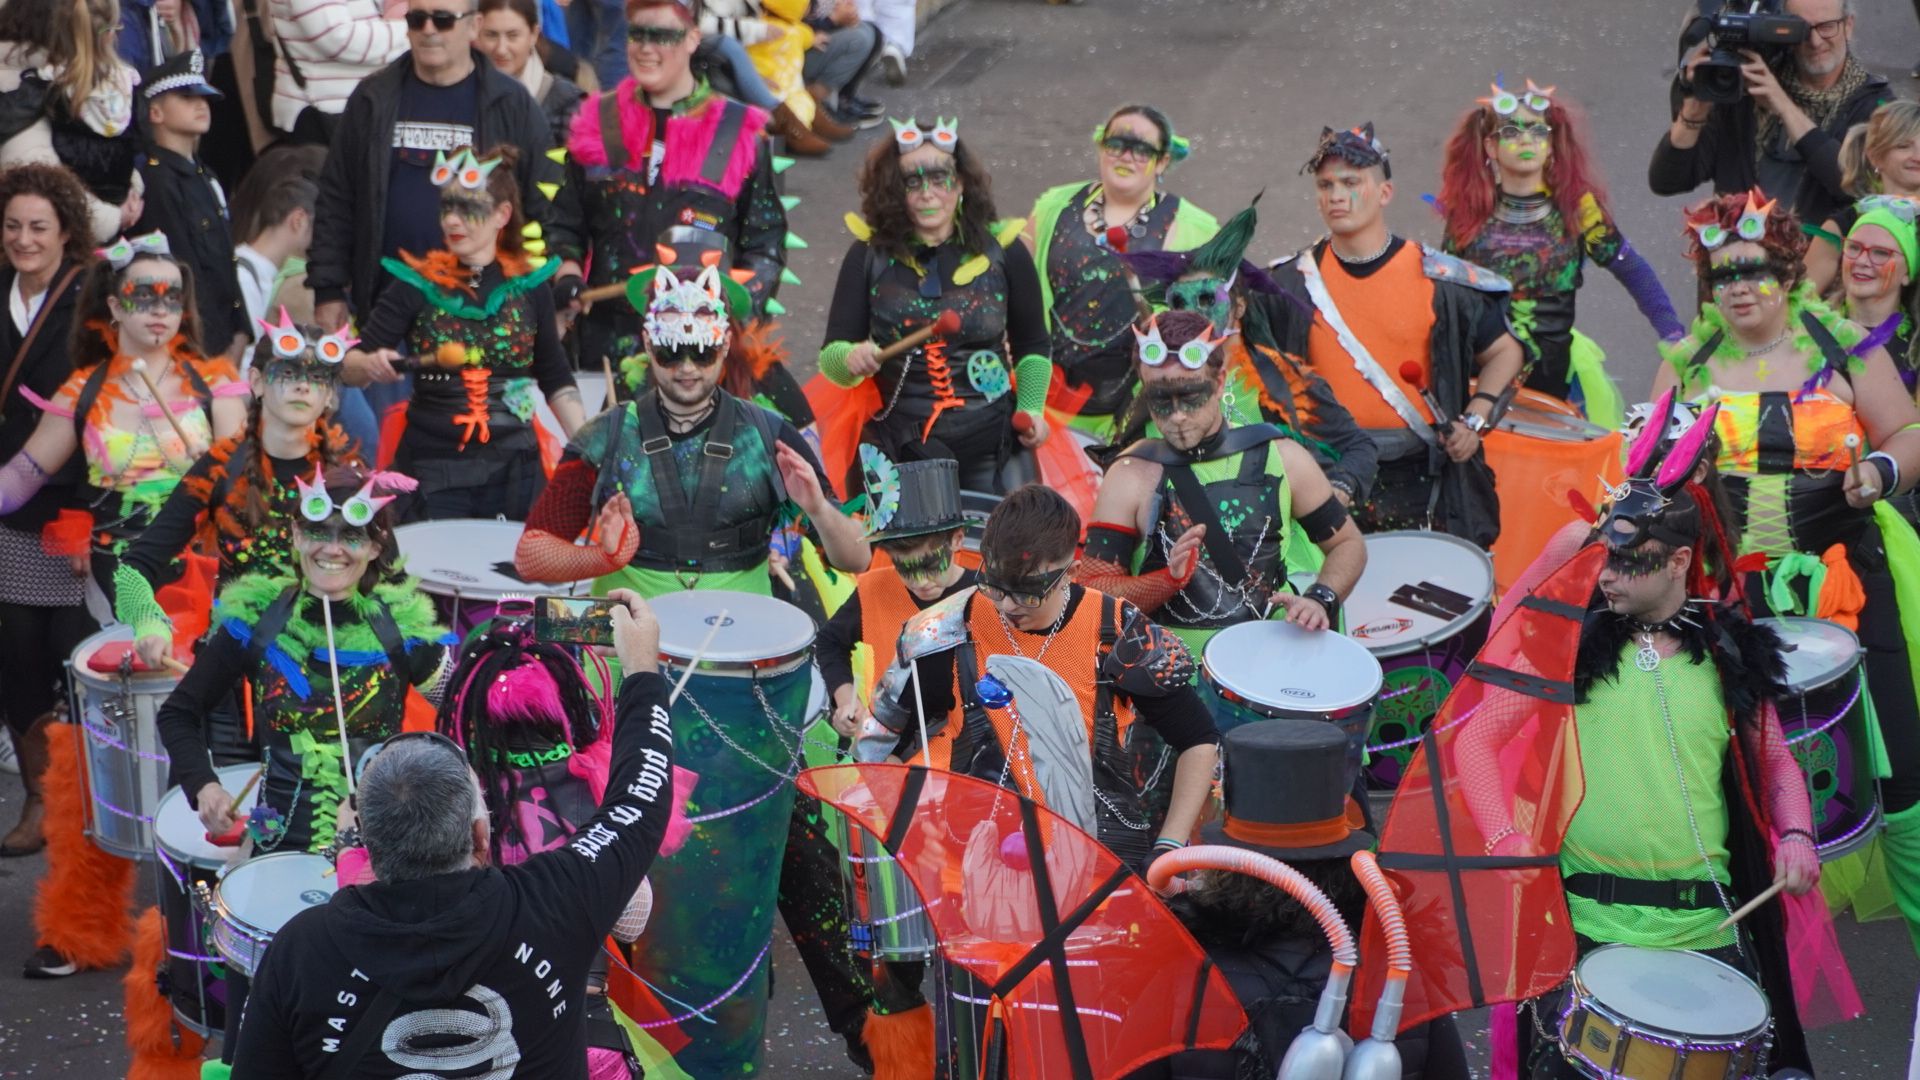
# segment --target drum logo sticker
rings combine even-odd
[[[302,902],[310,906],[316,906],[327,903],[331,898],[331,894],[323,890],[314,889],[301,892],[299,897]]]
[[[1314,691],[1308,689],[1292,687],[1278,689],[1277,693],[1290,697],[1303,700],[1309,700],[1317,696]]]
[[[1412,628],[1413,624],[1411,620],[1403,617],[1394,617],[1372,621],[1350,630],[1349,637],[1363,641],[1392,638],[1406,632]]]
[[[733,617],[727,615],[723,621],[720,615],[707,616],[703,621],[707,625],[711,626],[718,625],[724,627],[733,625],[735,621]]]
[[[434,569],[429,572],[435,577],[457,582],[476,584],[481,580],[479,578],[460,571],[448,569]]]

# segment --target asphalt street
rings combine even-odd
[[[962,136],[990,163],[1001,216],[1023,216],[1041,189],[1094,174],[1090,130],[1122,101],[1159,104],[1194,143],[1193,157],[1170,174],[1168,188],[1225,217],[1264,189],[1255,258],[1288,254],[1319,235],[1309,181],[1296,174],[1323,127],[1375,122],[1394,159],[1397,193],[1390,213],[1399,232],[1434,240],[1438,221],[1418,197],[1436,187],[1441,147],[1452,124],[1500,71],[1510,83],[1529,78],[1586,107],[1617,222],[1681,303],[1692,295],[1692,277],[1682,257],[1679,199],[1657,199],[1644,188],[1645,162],[1666,121],[1666,87],[1683,0],[1417,0],[1096,0],[1084,6],[1053,7],[1030,0],[963,0],[923,29],[907,87],[871,86],[897,116],[959,116]],[[53,983],[19,981],[17,964],[32,950],[31,905],[42,859],[0,862],[0,1076],[93,1080],[124,1075],[126,1058],[119,1015],[120,972],[89,973]],[[1919,965],[1900,926],[1841,921],[1839,934],[1869,1011],[1867,1017],[1813,1034],[1820,1077],[1901,1076],[1909,1046]],[[821,162],[803,162],[786,174],[794,230],[809,245],[792,253],[802,285],[785,289],[786,336],[798,374],[810,374],[847,235],[840,218],[857,205],[852,177],[861,151],[887,134],[881,126]],[[769,1031],[771,1076],[858,1076],[823,1023],[797,958],[780,933],[778,985]],[[1581,299],[1581,326],[1607,349],[1612,369],[1631,396],[1647,387],[1654,370],[1653,335],[1609,275],[1593,274]],[[1906,75],[1920,55],[1920,29],[1905,2],[1858,2],[1857,51],[1870,68],[1888,73],[1904,94],[1919,85]],[[16,777],[0,776],[0,825],[11,825],[21,790]],[[1483,1023],[1464,1018],[1477,1061],[1485,1058]]]

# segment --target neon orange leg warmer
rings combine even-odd
[[[130,861],[108,854],[89,841],[84,832],[86,798],[77,741],[79,729],[72,723],[53,723],[47,729],[49,763],[43,782],[48,871],[38,887],[34,915],[38,941],[54,948],[82,969],[108,968],[119,964],[126,956],[132,936],[131,908],[134,866]]]
[[[935,1053],[935,1024],[930,1004],[921,1004],[915,1008],[892,1014],[882,1014],[870,1009],[862,1031],[863,1041],[874,1063],[874,1080],[933,1080]]]
[[[150,907],[139,917],[136,928],[132,965],[123,981],[128,1045],[133,1054],[126,1080],[199,1080],[205,1040],[194,1032],[176,1025],[170,1001],[159,992],[155,976],[166,960],[165,926],[158,907]]]

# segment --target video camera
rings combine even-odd
[[[1781,12],[1782,0],[1755,0],[1742,11],[1733,2],[1715,12],[1695,20],[1683,42],[1683,53],[1702,40],[1709,42],[1709,54],[1694,68],[1692,96],[1701,101],[1718,104],[1737,103],[1746,92],[1741,66],[1747,61],[1740,51],[1753,50],[1771,65],[1784,56],[1786,50],[1808,39],[1810,25],[1800,17]]]

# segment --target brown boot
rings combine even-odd
[[[816,106],[812,129],[814,133],[834,142],[844,141],[852,137],[858,129],[835,120],[830,114],[824,104]]]
[[[48,751],[46,737],[47,717],[42,717],[16,738],[16,752],[21,768],[21,778],[26,791],[18,824],[0,840],[0,857],[18,857],[36,854],[44,848],[45,841],[42,831],[44,808],[42,797],[42,778],[48,763]]]
[[[770,125],[772,131],[783,139],[787,153],[797,157],[820,157],[826,155],[831,149],[830,145],[801,122],[788,105],[783,102],[772,114]]]

